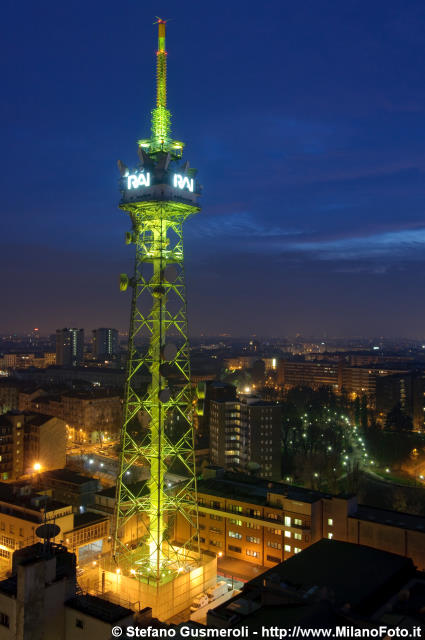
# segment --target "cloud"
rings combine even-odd
[[[280,248],[284,253],[302,253],[309,254],[320,260],[347,260],[378,259],[387,258],[392,262],[401,260],[416,261],[425,259],[425,227],[416,229],[404,229],[372,234],[368,236],[342,237],[335,239],[320,239],[313,241],[291,242]]]

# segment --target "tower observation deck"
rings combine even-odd
[[[150,584],[162,584],[187,571],[199,551],[192,417],[193,401],[191,387],[184,270],[183,224],[187,218],[199,211],[200,186],[196,177],[197,171],[182,161],[183,143],[171,139],[171,118],[166,101],[167,52],[165,42],[166,22],[158,18],[158,32],[156,104],[151,114],[151,137],[138,142],[138,162],[132,171],[119,160],[121,200],[119,207],[130,215],[131,230],[126,233],[126,244],[135,244],[135,266],[132,276],[120,275],[120,288],[132,292],[123,424],[121,433],[119,474],[117,484],[114,524],[113,555],[118,571]],[[188,539],[177,546],[173,540],[175,519],[179,512],[187,522]],[[136,384],[136,374],[141,374],[149,382],[142,388]]]

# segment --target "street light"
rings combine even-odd
[[[38,462],[33,465],[33,469],[35,472],[39,472],[41,469],[42,468],[40,463]]]

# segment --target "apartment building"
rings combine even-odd
[[[0,478],[4,481],[14,480],[24,475],[32,473],[36,470],[44,469],[44,470],[64,467],[66,463],[66,429],[64,421],[55,417],[25,412],[11,411],[0,416]]]
[[[259,566],[270,567],[293,556],[322,538],[332,539],[364,545],[411,558],[415,565],[421,570],[425,570],[425,518],[356,504],[358,500],[353,496],[334,496],[298,487],[253,478],[210,467],[198,483],[199,522],[201,548],[222,556],[240,559]],[[177,541],[187,539],[188,523],[178,515],[175,534]]]
[[[281,409],[278,404],[261,400],[255,397],[247,397],[234,400],[210,400],[210,455],[212,464],[230,468],[255,471],[259,477],[268,477],[278,480],[281,476]]]
[[[97,513],[74,514],[72,505],[54,499],[46,492],[36,492],[30,485],[18,484],[0,484],[0,558],[2,569],[8,568],[11,564],[13,552],[38,541],[36,531],[38,527],[45,522],[54,523],[59,526],[60,532],[54,541],[63,544],[70,550],[74,552],[82,563],[103,553],[109,549],[109,539],[110,530],[109,518]]]

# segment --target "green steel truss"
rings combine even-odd
[[[146,148],[145,165],[140,171],[149,170],[153,183],[160,184],[162,190],[142,189],[134,195],[125,189],[128,172],[123,175],[121,208],[130,214],[133,230],[127,233],[127,243],[135,243],[136,251],[134,274],[131,278],[121,276],[121,289],[131,286],[132,296],[123,425],[121,433],[120,458],[115,510],[113,555],[119,569],[150,581],[169,580],[193,561],[193,552],[199,553],[198,521],[192,416],[193,400],[191,384],[184,270],[183,224],[187,217],[199,211],[196,189],[194,195],[173,189],[173,169],[182,172],[188,169],[176,167],[183,145],[172,141],[169,135],[169,113],[165,107],[166,83],[165,23],[159,19],[159,44],[157,56],[157,107],[152,113],[152,137],[147,141],[140,141],[139,145]],[[187,522],[191,537],[178,546],[173,544],[174,528],[177,513]],[[180,475],[183,479],[173,485],[166,473]],[[141,533],[129,539],[125,530],[137,531],[141,522]],[[148,476],[145,481],[135,482],[135,477],[141,472]],[[162,121],[158,109],[168,114]],[[147,380],[147,384],[140,383],[141,378]]]

